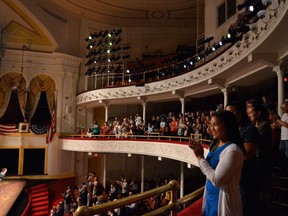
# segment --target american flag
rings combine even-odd
[[[48,129],[48,126],[46,125],[30,125],[30,131],[35,134],[46,134]]]
[[[51,122],[50,126],[48,128],[46,138],[46,142],[47,144],[52,141],[53,138],[55,133],[56,133],[56,121],[55,110],[55,106],[52,111]]]
[[[18,128],[17,128],[16,124],[6,124],[4,125],[0,124],[0,134],[6,134],[18,132]]]

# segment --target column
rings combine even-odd
[[[273,71],[276,72],[277,76],[278,83],[277,87],[278,91],[277,94],[278,92],[278,97],[277,101],[278,107],[278,113],[281,117],[282,114],[281,105],[284,101],[284,90],[283,73],[281,71],[279,66],[277,66],[273,68]]]
[[[109,106],[107,105],[105,105],[105,122],[108,122],[108,114],[109,108],[108,110]]]
[[[143,108],[142,119],[145,124],[146,122],[146,110],[147,98],[142,96],[138,96],[137,99],[138,100],[141,102]]]
[[[104,105],[105,113],[105,121],[108,121],[108,117],[109,105],[110,104],[109,100],[99,100],[99,103],[102,103]]]
[[[106,188],[106,176],[107,166],[106,168],[107,164],[107,156],[105,153],[103,156],[103,187]]]
[[[181,166],[180,181],[179,185],[180,183],[180,197],[181,199],[184,195],[184,162],[181,162]]]
[[[144,102],[142,103],[143,111],[142,115],[143,117],[143,123],[147,124],[146,123],[146,102]]]
[[[223,88],[221,90],[224,96],[224,104],[223,102],[224,109],[228,103],[228,91],[227,87]]]
[[[180,98],[181,106],[181,112],[183,115],[184,117],[185,111],[185,98]]]
[[[88,91],[88,76],[85,76],[85,91]]]
[[[145,168],[144,164],[145,160],[144,162],[144,156],[141,156],[141,193],[145,192],[144,191],[144,177],[145,173],[144,166]]]

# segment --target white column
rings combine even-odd
[[[181,162],[181,166],[180,181],[180,197],[181,199],[184,195],[184,162]]]
[[[106,168],[107,164],[107,156],[105,153],[103,156],[103,187],[106,188],[106,176],[107,166]]]
[[[185,109],[185,99],[184,98],[180,98],[181,106],[181,112],[183,115],[184,117]]]
[[[109,106],[107,105],[105,105],[105,122],[109,121],[108,120],[108,116]]]
[[[146,103],[144,102],[142,103],[143,111],[142,115],[143,117],[142,118],[144,123],[146,124]]]
[[[88,91],[88,76],[85,76],[85,91]]]
[[[223,104],[225,108],[228,103],[228,91],[227,87],[223,88],[221,90],[224,96],[224,101]]]
[[[144,156],[141,156],[141,193],[145,192],[144,191],[144,179],[145,173],[144,166],[145,168],[144,164],[145,160],[144,161]]]
[[[284,90],[283,73],[281,71],[279,66],[277,66],[273,68],[273,71],[276,72],[278,80],[278,84],[277,86],[278,90],[277,94],[278,92],[278,102],[277,100],[278,108],[278,113],[281,117],[282,113],[281,105],[284,101]]]

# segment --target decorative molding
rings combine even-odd
[[[57,71],[66,71],[73,74],[78,75],[79,73],[79,67],[81,60],[81,58],[76,57],[65,54],[59,53],[47,53],[39,52],[25,51],[24,56],[24,68],[29,68],[29,73],[33,74],[33,76],[37,76],[38,74],[45,73],[48,75]],[[20,73],[21,69],[21,61],[22,51],[16,50],[7,49],[5,55],[5,56],[2,60],[2,64],[1,73],[8,73],[12,71]]]
[[[149,141],[125,140],[87,140],[59,139],[60,144],[60,148],[63,150],[81,152],[86,152],[109,153],[127,153],[143,155],[156,156],[167,158],[184,162],[198,166],[198,161],[193,152],[189,147],[188,144],[179,144],[160,142]],[[207,154],[209,150],[205,149],[205,154]]]
[[[24,26],[17,22],[18,21],[13,20],[9,24],[5,29],[3,36],[4,40],[6,44],[10,43],[27,44],[29,48],[32,45],[36,51],[38,45],[47,50],[54,51],[58,46],[57,42],[42,24],[32,14],[32,13],[25,8],[20,1],[16,1],[18,2],[8,0],[4,0],[5,4],[10,7],[13,11],[23,19],[29,27]],[[33,40],[33,44],[31,43],[31,39]]]

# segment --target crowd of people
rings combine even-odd
[[[129,179],[123,176],[121,176],[113,182],[109,183],[107,188],[104,188],[102,183],[99,181],[94,172],[89,172],[87,177],[87,181],[83,183],[79,186],[70,186],[64,191],[63,196],[63,201],[62,201],[51,209],[50,216],[68,216],[73,214],[79,206],[86,206],[90,207],[100,205],[104,203],[112,202],[135,194],[140,193],[139,182],[134,178]],[[117,216],[121,215],[125,216],[132,215],[141,215],[148,212],[156,209],[167,204],[170,200],[171,196],[170,191],[159,195],[151,197],[147,199],[142,202],[138,202],[132,203],[121,208],[117,208],[109,211],[106,213],[101,215]],[[170,180],[174,179],[173,174],[167,178],[163,178],[159,176],[146,182],[145,183],[145,191],[167,184]]]
[[[166,113],[159,115],[153,115],[151,119],[144,123],[141,116],[138,114],[134,115],[136,116],[124,117],[121,122],[116,116],[112,122],[105,122],[101,127],[97,121],[93,121],[91,127],[86,130],[83,128],[78,128],[78,134],[81,134],[81,137],[89,137],[87,138],[97,137],[103,135],[103,137],[110,135],[116,138],[125,138],[130,137],[136,135],[148,135],[153,133],[162,136],[171,136],[188,137],[192,134],[201,134],[202,137],[208,139],[212,137],[207,133],[207,130],[211,116],[215,112],[211,110],[210,112],[188,112],[184,114],[180,113],[176,114],[172,112]]]
[[[125,117],[121,123],[116,116],[112,123],[105,122],[102,127],[95,121],[90,129],[87,130],[91,135],[112,134],[118,137],[133,135],[141,135],[153,132],[158,132],[163,136],[167,135],[172,136],[190,136],[190,134],[202,134],[202,138],[212,139],[207,157],[205,159],[203,149],[196,138],[190,142],[190,146],[199,160],[199,167],[207,179],[206,184],[203,203],[203,215],[229,215],[228,212],[234,212],[230,215],[257,215],[259,212],[265,214],[271,203],[271,193],[272,167],[277,161],[282,168],[287,170],[288,164],[288,101],[286,100],[281,106],[283,113],[282,118],[277,114],[276,105],[270,101],[264,96],[261,101],[253,99],[249,100],[244,104],[231,103],[224,107],[220,105],[217,110],[211,110],[207,112],[189,112],[176,115],[172,112],[152,117],[145,126],[139,113],[134,116]],[[110,201],[124,197],[139,191],[135,191],[130,188],[132,182],[124,178],[111,185],[110,190],[102,197],[105,202]],[[148,206],[159,207],[163,202],[161,197],[153,197],[146,204],[147,210],[152,210]],[[87,194],[91,193],[93,198],[94,191],[91,183],[90,186],[86,186]],[[91,205],[96,205],[95,200],[91,199],[86,201],[85,197],[84,205],[92,203]],[[116,210],[108,214],[114,215],[118,215]],[[82,134],[87,136],[87,132]],[[78,204],[82,202],[80,198]],[[233,199],[229,198],[232,195]]]
[[[269,215],[271,208],[271,198],[272,166],[278,161],[278,165],[282,166],[283,170],[287,169],[287,160],[288,156],[287,152],[288,128],[288,102],[286,101],[281,105],[284,115],[280,118],[275,109],[276,106],[265,97],[263,97],[261,102],[254,99],[248,100],[244,106],[240,104],[228,104],[225,109],[214,113],[211,118],[209,132],[212,136],[212,142],[209,148],[209,152],[205,159],[203,148],[199,143],[192,140],[190,146],[198,160],[199,166],[201,170],[207,179],[205,187],[202,212],[205,216],[214,215]]]

